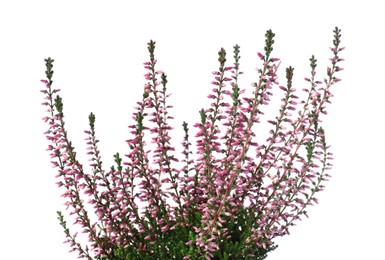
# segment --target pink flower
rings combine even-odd
[[[246,232],[247,237],[241,237],[242,249],[236,257],[240,257],[246,252],[251,258],[262,248],[270,252],[276,237],[289,234],[289,227],[306,215],[304,208],[318,202],[314,195],[325,188],[321,185],[331,177],[325,172],[330,169],[332,156],[326,143],[322,123],[322,116],[327,113],[327,105],[333,97],[332,86],[341,80],[335,76],[342,70],[339,66],[342,59],[338,55],[343,48],[339,47],[340,30],[336,27],[332,54],[323,84],[315,79],[316,60],[311,57],[308,82],[304,99],[300,101],[293,83],[293,67],[286,68],[286,85],[278,85],[279,58],[270,58],[274,34],[269,29],[266,33],[265,55],[257,53],[261,67],[258,71],[258,78],[247,91],[239,87],[239,46],[234,47],[234,66],[226,66],[226,53],[223,48],[219,53],[219,70],[213,72],[212,91],[206,97],[211,100],[206,107],[199,111],[199,121],[192,125],[195,129],[192,142],[187,122],[182,123],[184,134],[180,139],[173,139],[171,133],[174,124],[163,72],[155,67],[157,61],[154,57],[155,42],[149,41],[150,61],[143,63],[147,72],[144,76],[147,82],[144,86],[141,98],[135,105],[127,141],[127,153],[123,156],[115,153],[113,166],[106,169],[102,162],[99,141],[96,137],[95,114],[89,114],[89,129],[84,131],[89,165],[85,168],[80,162],[65,129],[63,105],[57,89],[52,89],[52,59],[46,59],[47,80],[43,80],[44,105],[48,115],[42,119],[47,125],[45,135],[49,143],[47,148],[53,168],[57,168],[56,183],[63,191],[64,204],[71,218],[88,240],[90,247],[84,247],[76,241],[78,233],[72,234],[72,229],[67,227],[65,218],[59,213],[59,220],[72,251],[77,251],[80,258],[115,258],[114,250],[127,249],[140,257],[151,254],[155,258],[175,252],[175,258],[185,259],[200,257],[212,260],[219,249],[223,249],[226,242],[231,247],[234,232]],[[268,136],[259,133],[260,122],[274,125],[267,129]],[[267,107],[272,99],[279,103],[276,109]],[[252,221],[243,221],[250,216],[259,216]],[[280,90],[278,99],[274,97],[277,86]],[[172,243],[164,244],[164,237],[169,238]],[[183,144],[179,150],[175,142]],[[266,120],[261,120],[267,110]],[[270,111],[277,111],[271,118]],[[173,248],[175,240],[178,247]],[[173,237],[176,232],[180,237]]]

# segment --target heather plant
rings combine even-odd
[[[327,114],[326,106],[332,97],[331,86],[341,80],[335,76],[342,69],[339,65],[341,61],[340,30],[335,27],[331,63],[322,82],[316,79],[317,59],[311,55],[309,77],[305,78],[302,99],[293,85],[294,68],[286,67],[286,84],[280,86],[277,74],[281,60],[272,56],[274,33],[270,30],[266,31],[264,53],[257,53],[262,67],[257,69],[258,78],[249,91],[238,85],[240,74],[240,46],[234,46],[234,63],[228,66],[226,52],[222,47],[218,53],[219,68],[213,72],[212,91],[208,96],[212,103],[209,107],[200,111],[200,121],[193,125],[196,131],[194,146],[191,142],[188,123],[183,122],[182,128],[184,132],[181,151],[177,152],[171,138],[170,109],[166,74],[156,68],[155,41],[148,42],[149,61],[144,63],[146,81],[141,101],[137,102],[127,142],[127,153],[123,158],[118,152],[114,156],[115,164],[108,169],[103,167],[95,130],[95,114],[89,113],[89,129],[85,132],[91,164],[87,171],[79,161],[65,127],[63,102],[58,89],[53,88],[53,59],[45,58],[46,72],[44,94],[48,114],[43,120],[49,125],[45,134],[50,143],[48,147],[54,167],[58,169],[58,185],[63,191],[66,209],[89,241],[83,246],[79,241],[78,233],[70,231],[63,214],[58,210],[58,217],[72,251],[77,251],[79,258],[100,259],[265,259],[268,253],[276,248],[274,238],[289,234],[289,229],[305,215],[307,206],[317,203],[316,194],[324,189],[323,183],[330,177],[327,172],[331,167],[332,156],[326,143],[325,132],[321,125],[321,114]],[[282,94],[276,116],[262,120],[275,90]],[[266,121],[269,127],[268,138],[262,141],[258,126]]]

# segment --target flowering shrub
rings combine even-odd
[[[65,127],[62,99],[52,87],[53,59],[46,58],[46,76],[44,92],[48,115],[44,120],[49,127],[45,134],[50,143],[49,148],[53,166],[58,169],[58,186],[62,188],[66,207],[74,217],[74,224],[79,226],[88,237],[89,244],[84,246],[78,242],[77,233],[70,232],[62,213],[58,211],[58,217],[72,251],[77,251],[80,258],[95,259],[264,259],[276,246],[273,241],[275,237],[289,234],[289,227],[306,215],[306,207],[317,202],[315,194],[323,189],[322,183],[329,178],[331,154],[325,140],[325,132],[321,125],[320,115],[327,113],[326,106],[332,96],[331,87],[340,80],[334,75],[341,70],[339,53],[344,49],[340,47],[340,30],[335,27],[331,62],[323,82],[316,80],[317,61],[313,55],[310,59],[310,77],[305,79],[308,88],[303,89],[307,97],[301,101],[293,84],[293,67],[286,68],[286,86],[279,85],[276,77],[280,59],[272,57],[274,34],[270,29],[266,33],[264,53],[257,53],[262,65],[258,71],[259,76],[249,94],[238,85],[240,53],[239,45],[234,46],[234,62],[232,66],[226,65],[226,51],[222,48],[219,52],[219,69],[214,71],[213,90],[207,97],[213,101],[208,108],[200,111],[200,122],[193,125],[197,129],[195,152],[190,140],[188,124],[183,122],[184,135],[182,157],[178,159],[169,134],[171,130],[167,88],[167,77],[162,71],[156,70],[155,41],[148,42],[149,60],[143,64],[147,71],[142,100],[138,102],[133,115],[134,123],[129,126],[131,138],[127,140],[128,152],[123,159],[118,152],[114,155],[115,165],[108,170],[103,168],[95,130],[95,114],[89,114],[89,130],[85,131],[92,171],[86,171],[78,159]],[[259,124],[273,93],[273,87],[282,93],[281,105],[277,116],[266,121],[270,124],[269,138],[259,141],[255,127]]]

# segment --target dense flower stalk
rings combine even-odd
[[[168,104],[167,77],[164,72],[156,69],[155,41],[148,42],[149,60],[143,64],[146,71],[142,100],[137,103],[132,119],[134,123],[129,126],[128,153],[122,158],[118,152],[114,156],[115,164],[108,170],[103,167],[95,129],[95,114],[89,113],[89,130],[85,130],[88,154],[90,158],[89,171],[78,161],[77,155],[66,131],[62,98],[57,94],[60,90],[53,88],[53,59],[46,58],[46,78],[43,82],[47,116],[42,119],[49,125],[45,134],[50,143],[48,147],[53,166],[58,169],[58,185],[62,190],[69,215],[74,215],[74,222],[88,238],[89,244],[82,246],[78,241],[77,233],[70,232],[62,212],[58,212],[58,217],[72,251],[77,251],[79,258],[96,259],[264,259],[269,251],[275,250],[274,238],[289,234],[289,228],[305,214],[307,206],[317,203],[316,193],[323,190],[323,182],[329,179],[328,171],[331,167],[332,154],[326,141],[321,119],[321,114],[327,114],[327,104],[331,102],[331,86],[341,80],[335,76],[341,69],[340,30],[335,27],[331,61],[323,81],[316,80],[317,61],[313,55],[310,59],[310,76],[304,80],[308,87],[303,89],[303,99],[293,84],[294,68],[286,67],[286,85],[280,85],[278,79],[279,59],[272,56],[275,35],[270,29],[266,32],[264,53],[257,53],[262,66],[258,69],[258,80],[252,84],[251,93],[239,86],[238,79],[242,74],[240,70],[240,46],[234,46],[234,62],[231,66],[227,65],[227,53],[222,47],[218,54],[219,68],[213,72],[212,91],[207,97],[213,101],[209,107],[200,111],[200,122],[193,125],[196,130],[195,147],[191,144],[188,124],[183,121],[182,159],[177,159],[170,133],[172,128],[168,122],[173,119],[169,112],[172,107]],[[266,120],[264,112],[269,104],[275,90],[282,92],[281,104],[276,117],[266,119],[270,126],[269,137],[262,141],[257,126]]]

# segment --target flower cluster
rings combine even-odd
[[[340,30],[335,27],[331,63],[322,82],[316,79],[317,61],[313,55],[310,59],[310,76],[304,80],[308,87],[303,89],[305,99],[301,98],[293,84],[294,68],[286,68],[286,85],[279,85],[277,74],[281,60],[272,56],[274,33],[270,30],[266,31],[264,53],[257,53],[262,65],[258,70],[258,78],[249,94],[237,84],[240,76],[240,46],[234,46],[234,62],[231,66],[227,65],[226,52],[223,48],[218,53],[219,69],[213,72],[212,91],[207,97],[213,101],[209,107],[200,111],[200,122],[193,125],[196,131],[194,147],[190,141],[188,123],[183,123],[184,136],[180,161],[175,156],[175,149],[171,142],[171,131],[169,110],[166,73],[156,69],[155,41],[148,42],[149,61],[144,63],[146,83],[144,87],[142,100],[138,102],[133,115],[133,124],[129,126],[131,138],[127,140],[128,152],[123,159],[118,152],[114,156],[115,165],[108,170],[103,168],[95,130],[95,114],[89,114],[89,130],[85,131],[91,170],[86,171],[78,159],[65,127],[62,99],[53,88],[53,59],[46,58],[46,75],[44,92],[48,115],[44,119],[49,127],[45,134],[50,143],[48,147],[54,167],[58,169],[58,185],[63,191],[66,208],[74,218],[74,224],[79,226],[88,238],[89,244],[83,246],[78,241],[77,235],[70,232],[62,213],[58,211],[58,217],[72,251],[78,251],[79,258],[96,259],[264,259],[269,251],[275,250],[274,237],[289,234],[289,227],[306,215],[306,207],[317,202],[316,193],[323,190],[323,184],[330,176],[326,173],[331,167],[332,155],[325,140],[325,132],[321,125],[320,114],[327,114],[326,106],[332,97],[331,87],[340,80],[335,74],[344,69],[339,66],[341,61]],[[260,124],[275,89],[283,94],[276,118],[268,118],[267,122],[270,126],[269,137],[262,141],[256,128]]]

